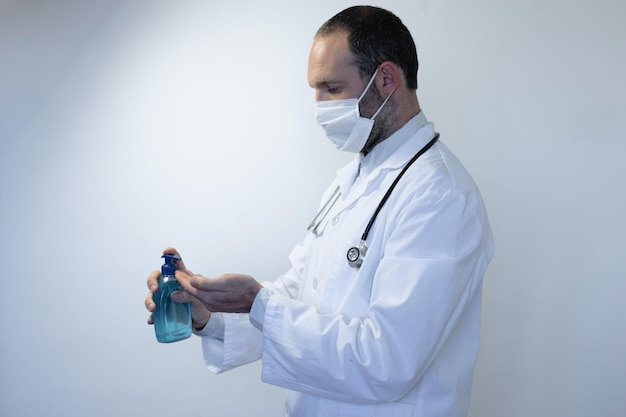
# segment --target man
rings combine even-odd
[[[465,416],[468,410],[473,369],[478,351],[482,278],[493,253],[492,237],[480,194],[463,166],[440,141],[421,110],[416,96],[418,63],[414,43],[408,30],[396,16],[380,8],[360,6],[344,10],[324,24],[316,34],[309,57],[308,80],[315,92],[317,120],[338,149],[355,153],[355,160],[339,171],[322,200],[322,206],[303,241],[290,254],[291,269],[275,281],[261,284],[247,275],[230,274],[210,279],[189,271],[181,261],[176,276],[186,290],[172,296],[179,302],[191,301],[194,331],[202,338],[204,355],[208,368],[217,373],[262,358],[262,380],[289,389],[286,409],[289,416]],[[146,308],[154,312],[152,297],[160,272],[149,275]],[[177,253],[172,247],[164,253]]]

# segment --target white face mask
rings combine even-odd
[[[327,137],[334,144],[338,150],[355,153],[361,152],[366,143],[372,130],[374,123],[376,117],[390,98],[393,92],[388,96],[374,114],[371,119],[365,118],[360,116],[359,107],[359,103],[368,91],[374,80],[378,71],[378,67],[359,98],[336,100],[317,101],[314,108],[316,121],[325,131]]]

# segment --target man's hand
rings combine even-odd
[[[216,312],[245,313],[249,313],[253,302],[262,285],[249,276],[240,274],[225,274],[215,278],[208,278],[185,269],[176,271],[176,278],[189,294],[200,300],[208,310]]]

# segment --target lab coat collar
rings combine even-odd
[[[360,158],[355,157],[351,162],[337,171],[336,176],[338,185],[341,192],[342,199],[344,199],[348,196],[353,185],[356,179],[359,172]]]
[[[367,155],[359,154],[361,175],[366,177],[378,167],[395,168],[402,164],[415,153],[418,149],[413,152],[405,151],[401,148],[409,148],[414,146],[423,146],[426,142],[423,145],[415,144],[412,139],[417,132],[429,123],[424,113],[421,111],[397,131],[388,138],[380,143],[370,152]],[[411,154],[407,159],[407,152]]]
[[[377,168],[392,168],[404,163],[408,159],[405,155],[406,151],[396,152],[399,148],[418,146],[420,144],[413,144],[412,138],[419,130],[428,125],[428,121],[423,111],[421,111],[403,126],[389,137],[377,145],[371,152],[364,156],[362,153],[357,154],[351,162],[337,171],[337,182],[344,200],[349,195],[357,177],[365,178]]]
[[[367,180],[359,182],[368,184],[375,179],[383,169],[395,169],[402,166],[434,136],[434,127],[428,121],[424,113],[420,112],[389,137],[380,143],[369,153],[365,156],[361,153],[357,154],[351,162],[337,171],[337,183],[341,191],[342,200],[348,203],[346,199],[350,196],[350,201],[361,195],[364,190],[362,186],[356,187],[359,191],[353,192],[352,188],[357,177]]]

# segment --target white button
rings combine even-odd
[[[339,221],[339,217],[337,216],[332,219],[332,226],[336,226],[337,225]]]
[[[312,283],[313,289],[317,289],[318,282],[317,279],[314,279]]]

